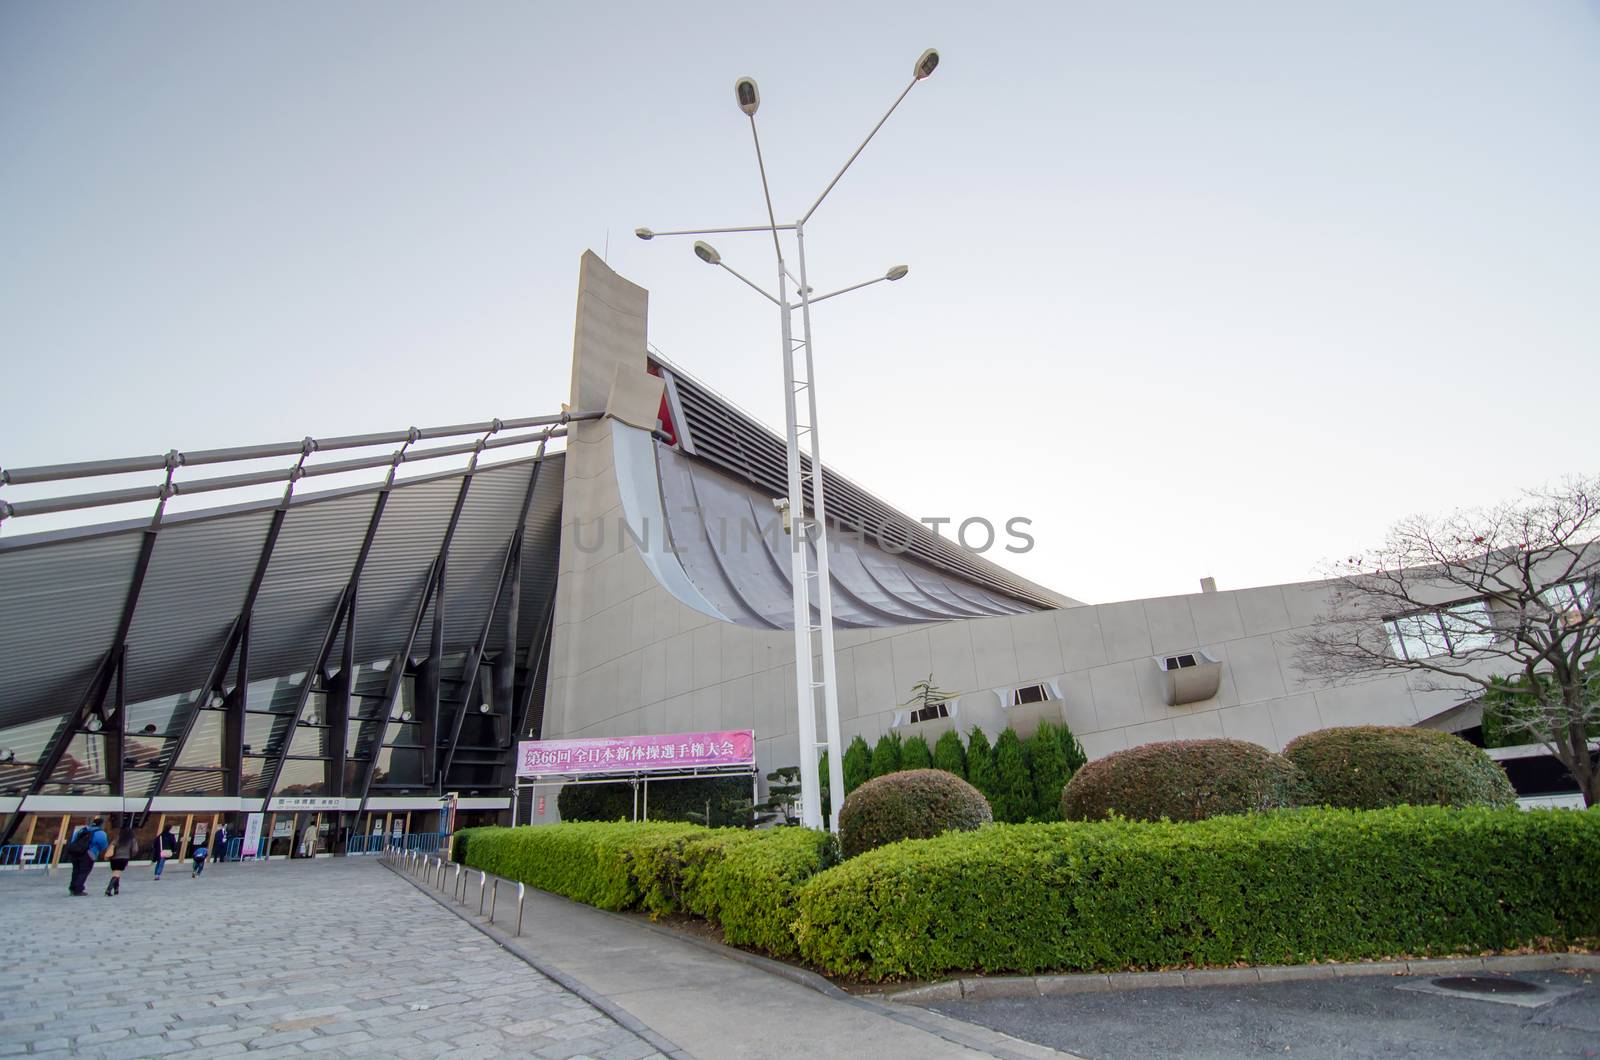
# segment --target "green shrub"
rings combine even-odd
[[[966,780],[965,752],[959,735],[952,729],[942,734],[936,742],[933,752],[933,768],[942,769]]]
[[[1032,777],[1022,743],[1014,731],[1007,729],[1001,732],[994,745],[993,756],[994,779],[992,792],[987,795],[996,820],[1011,823],[1021,823],[1027,821],[1033,809],[1034,802]]]
[[[847,794],[872,778],[871,765],[872,753],[863,737],[857,735],[847,747],[842,757],[842,768]]]
[[[1080,743],[1067,725],[1063,724],[1058,727],[1057,732],[1068,766],[1069,777],[1087,764],[1088,759]]]
[[[991,827],[873,850],[812,878],[800,892],[796,932],[802,957],[831,973],[875,979],[928,978],[956,971],[1033,973],[1358,959],[1410,954],[1440,955],[1533,945],[1560,946],[1600,935],[1600,813],[1402,807],[1375,811],[1315,810],[1216,818],[1195,823],[1110,821]]]
[[[882,845],[910,838],[927,838],[951,830],[972,830],[992,821],[991,809],[981,794],[963,780],[941,770],[921,769],[876,778],[848,795],[840,814],[840,833],[844,856],[849,857]]]
[[[1291,741],[1283,754],[1305,774],[1310,802],[1339,807],[1368,809],[1403,804],[1460,806],[1514,804],[1516,796],[1502,768],[1479,749],[1453,734],[1425,729],[1397,727],[1361,726],[1318,730]]]
[[[746,842],[729,842],[720,857],[706,857],[706,866],[685,884],[688,891],[686,910],[721,925],[724,939],[731,944],[757,947],[784,958],[798,952],[791,927],[797,916],[800,887],[814,875],[839,862],[838,847],[829,833],[799,828],[782,828],[764,831],[736,833],[751,838]]]
[[[1061,739],[1059,729],[1047,721],[1041,721],[1036,733],[1024,743],[1024,752],[1029,766],[1032,783],[1032,797],[1028,818],[1035,821],[1061,820],[1061,794],[1072,773]]]
[[[995,777],[992,748],[982,728],[974,726],[970,733],[966,753],[967,772],[966,779],[993,805],[995,786]]]
[[[901,771],[932,768],[932,753],[924,737],[920,735],[914,735],[906,739],[902,747],[900,766]]]
[[[1089,763],[1074,775],[1061,795],[1061,813],[1064,820],[1098,820],[1112,814],[1138,820],[1194,821],[1220,815],[1263,811],[1300,805],[1305,785],[1299,771],[1284,758],[1252,743],[1227,738],[1153,743],[1113,753]]]
[[[890,733],[880,737],[874,748],[871,759],[872,777],[877,778],[900,770],[902,749],[899,734]]]
[[[599,907],[616,910],[638,909],[656,916],[674,913],[696,914],[719,924],[728,943],[760,947],[782,957],[796,950],[790,926],[797,915],[798,889],[809,877],[838,861],[837,846],[829,833],[793,828],[765,830],[713,829],[678,823],[581,822],[526,827],[473,829],[470,845],[461,848],[470,866]]]
[[[467,853],[467,865],[605,909],[618,910],[636,907],[643,899],[643,889],[633,870],[636,853],[660,842],[681,840],[707,831],[697,826],[683,823],[569,822],[558,825],[527,826],[513,829],[474,829]]]
[[[466,828],[459,830],[453,834],[451,852],[450,856],[452,861],[458,864],[466,864],[468,846],[472,835],[483,830],[482,828]]]

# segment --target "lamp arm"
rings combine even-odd
[[[717,264],[768,300],[782,308],[783,303],[778,299],[724,262],[718,262]]]
[[[801,303],[795,303],[796,306],[803,304],[814,305],[818,302],[870,286],[877,283],[886,281],[887,277],[882,276],[865,281],[813,298],[803,298]]]
[[[734,233],[767,232],[775,228],[779,230],[793,230],[796,226],[792,224],[775,225],[763,225],[727,227],[688,230],[652,231],[649,237],[715,234]]]
[[[915,77],[901,93],[888,110],[845,163],[798,222],[803,225],[811,216],[876,134],[881,128],[918,81]]]

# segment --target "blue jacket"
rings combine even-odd
[[[90,846],[88,853],[91,858],[98,860],[109,846],[110,842],[106,832],[101,828],[96,828],[87,825],[81,827],[72,834],[75,839],[78,833],[92,828]]]

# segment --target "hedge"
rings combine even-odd
[[[845,799],[840,816],[840,835],[844,856],[849,857],[886,844],[912,838],[928,838],[952,829],[971,830],[993,822],[990,806],[981,793],[960,778],[940,770],[927,768],[894,773],[868,781]]]
[[[712,829],[682,823],[568,822],[556,825],[470,829],[457,834],[456,854],[466,865],[605,909],[646,911],[653,916],[682,912],[700,916],[720,925],[728,943],[758,947],[781,957],[796,952],[791,925],[796,918],[798,891],[807,879],[838,861],[837,848],[829,834],[794,827],[768,830]]]
[[[1113,753],[1089,763],[1075,773],[1060,796],[1061,817],[1066,820],[1100,820],[1111,814],[1138,820],[1196,821],[1215,816],[1286,808],[1300,805],[1305,783],[1297,768],[1284,758],[1246,740],[1206,739],[1151,743]]]
[[[1284,755],[1303,772],[1308,786],[1307,801],[1337,807],[1367,809],[1404,804],[1460,806],[1502,806],[1514,804],[1516,795],[1503,769],[1480,749],[1451,733],[1408,727],[1358,726],[1318,730],[1294,739],[1284,748]]]
[[[1400,807],[1376,811],[1310,810],[1220,818],[1188,823],[1123,821],[996,826],[876,849],[813,877],[801,890],[795,930],[802,956],[830,973],[879,980],[972,971],[1022,973],[1312,961],[1473,952],[1532,944],[1559,945],[1600,935],[1600,813]]]

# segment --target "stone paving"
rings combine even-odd
[[[516,958],[379,864],[365,858],[213,865],[198,880],[175,864],[157,884],[148,866],[132,866],[117,897],[102,896],[110,871],[97,864],[85,900],[67,897],[67,871],[0,871],[0,937],[8,941],[4,975],[0,977],[0,1056],[156,1057],[169,1054],[278,1056],[523,1057],[623,1060],[660,1056],[646,1042]]]

